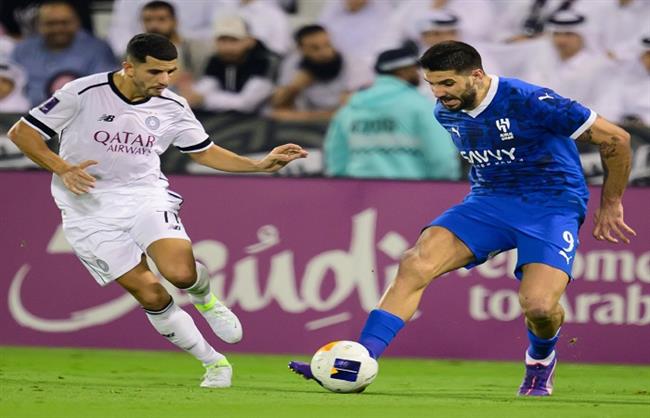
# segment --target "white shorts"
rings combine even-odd
[[[151,243],[164,238],[178,238],[190,241],[179,216],[182,197],[170,193],[166,202],[159,200],[155,203],[142,204],[142,199],[133,200],[123,204],[133,206],[132,217],[121,219],[105,217],[65,217],[63,223],[64,234],[78,257],[93,277],[100,285],[104,286],[122,276],[140,263],[142,256]]]

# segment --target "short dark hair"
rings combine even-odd
[[[43,0],[39,2],[38,3],[38,8],[40,9],[41,7],[48,6],[66,6],[73,11],[75,15],[76,15],[78,19],[80,14],[78,7],[69,0]]]
[[[126,54],[140,62],[145,62],[147,55],[159,60],[168,61],[175,60],[178,56],[176,48],[172,42],[167,38],[161,35],[152,33],[141,33],[133,37],[127,45]]]
[[[470,71],[476,69],[483,69],[481,57],[477,50],[470,45],[462,42],[454,41],[446,41],[437,44],[429,48],[421,57],[419,61],[422,67],[429,71],[444,71],[453,70],[459,73]]]
[[[175,9],[173,5],[165,1],[158,0],[154,0],[154,1],[149,2],[144,5],[141,10],[143,11],[146,9],[159,9],[163,8],[168,10],[172,17],[176,17]]]
[[[38,6],[62,5],[64,5],[68,6],[76,11],[77,11],[71,0],[42,0],[38,2]]]
[[[326,32],[326,30],[323,26],[316,24],[310,24],[300,27],[294,34],[294,39],[297,45],[300,45],[303,39],[308,36],[317,33],[322,32]]]

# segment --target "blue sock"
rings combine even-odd
[[[537,336],[528,328],[528,338],[530,342],[528,349],[528,353],[533,359],[540,360],[547,358],[553,351],[557,342],[559,338],[559,329],[555,336],[549,339],[543,339]]]
[[[378,359],[398,332],[402,329],[405,324],[403,320],[395,315],[386,311],[379,309],[375,309],[371,311],[360,336],[359,343],[366,347],[373,358]]]

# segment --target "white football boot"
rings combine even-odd
[[[231,344],[239,342],[242,338],[243,332],[241,324],[238,318],[231,310],[218,300],[214,294],[211,294],[211,300],[205,304],[196,304],[194,305],[206,320],[215,334],[223,341]]]
[[[206,370],[201,383],[199,387],[208,388],[227,388],[231,386],[232,374],[233,372],[232,367],[227,360],[224,358],[211,365],[205,366]]]

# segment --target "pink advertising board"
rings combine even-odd
[[[219,350],[227,352],[310,353],[326,342],[337,339],[356,339],[366,317],[393,276],[401,253],[417,238],[420,228],[448,207],[460,201],[469,188],[464,183],[407,182],[233,177],[172,176],[171,188],[185,197],[181,217],[193,241],[196,257],[209,267],[214,290],[237,312],[244,326],[244,341],[232,346],[220,343],[193,311],[197,323]],[[173,348],[152,329],[135,301],[115,284],[100,288],[76,258],[61,232],[59,213],[49,194],[49,175],[39,172],[0,172],[0,189],[3,197],[0,209],[0,345],[19,345],[162,349]],[[649,363],[650,328],[650,189],[629,189],[625,198],[626,218],[639,234],[631,245],[613,245],[595,241],[590,235],[592,214],[600,192],[593,188],[590,213],[580,236],[581,244],[573,272],[577,280],[570,285],[563,303],[568,314],[559,349],[563,358],[570,361]],[[517,303],[517,282],[512,276],[515,253],[502,253],[478,268],[450,273],[430,286],[415,319],[404,329],[385,355],[448,358],[520,360],[526,345],[524,324]],[[185,294],[172,292],[177,302],[192,311]]]

